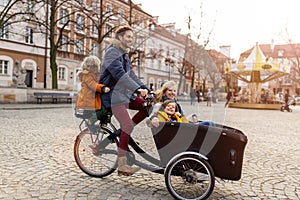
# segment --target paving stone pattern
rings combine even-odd
[[[61,199],[90,200],[94,199],[107,200],[142,200],[146,199],[153,200],[169,200],[173,199],[166,189],[163,175],[157,174],[142,170],[131,177],[119,177],[116,172],[102,179],[89,177],[78,168],[73,157],[73,147],[78,128],[79,120],[73,117],[73,107],[59,105],[52,107],[46,104],[37,108],[35,105],[0,105],[0,118],[1,122],[0,145],[0,200],[27,199]],[[242,177],[239,181],[224,181],[217,178],[215,189],[209,199],[226,199],[230,200],[243,199],[300,199],[300,107],[293,107],[294,111],[290,113],[273,110],[251,110],[227,108],[223,109],[224,103],[220,102],[208,108],[205,103],[196,104],[192,106],[188,103],[182,103],[186,115],[197,113],[200,119],[217,121],[241,130],[248,136],[248,143],[245,150]],[[133,136],[147,152],[151,152],[154,156],[158,156],[152,136],[144,122],[135,128]]]

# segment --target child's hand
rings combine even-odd
[[[181,114],[179,112],[175,112],[175,115],[179,117],[181,117]]]
[[[159,125],[159,119],[157,117],[153,117],[151,120],[151,124],[155,127],[158,127]]]
[[[108,93],[110,90],[110,88],[109,87],[105,87],[104,89],[104,93]]]

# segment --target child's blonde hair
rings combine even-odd
[[[81,65],[81,68],[84,70],[88,68],[89,67],[96,69],[99,69],[101,64],[101,63],[100,59],[96,56],[87,56],[89,57],[85,57]]]

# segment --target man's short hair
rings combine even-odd
[[[118,39],[119,39],[119,36],[123,36],[124,35],[126,31],[131,30],[129,31],[133,31],[133,30],[130,26],[126,25],[122,26],[121,26],[116,29],[115,34],[115,38]]]

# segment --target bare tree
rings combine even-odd
[[[35,3],[34,1],[20,0],[10,0],[6,1],[0,1],[0,36],[4,36],[9,33],[7,32],[13,33],[12,30],[9,30],[9,27],[13,25],[18,23],[27,21],[35,14],[35,10],[31,8],[33,8]]]
[[[0,11],[1,9],[0,16],[0,29],[2,29],[6,26],[15,23],[21,22],[22,19],[18,16],[24,16],[22,15],[30,14],[29,10],[26,9],[26,1],[24,0],[15,0],[13,1],[2,1],[3,5],[2,6],[0,2]]]
[[[47,41],[49,41],[50,63],[51,74],[52,80],[52,88],[57,90],[58,86],[57,78],[58,74],[57,56],[60,49],[61,48],[66,45],[77,45],[77,41],[73,38],[66,38],[66,34],[70,29],[72,23],[74,24],[76,20],[74,20],[75,13],[77,13],[81,10],[81,6],[82,6],[78,0],[71,2],[67,0],[49,0],[43,1],[35,0],[35,10],[39,10],[30,20],[30,22],[35,24],[39,27],[39,31],[45,35]],[[85,29],[84,24],[83,23],[81,29]]]
[[[192,19],[189,15],[187,22],[188,30],[189,32],[186,37],[185,48],[185,61],[182,65],[181,69],[178,70],[180,74],[180,79],[188,76],[191,80],[191,87],[194,88],[195,82],[195,78],[197,73],[202,77],[204,89],[205,89],[205,84],[208,77],[207,75],[211,76],[211,73],[206,73],[211,71],[216,67],[210,62],[206,62],[208,55],[205,49],[209,42],[213,30],[214,22],[210,31],[206,37],[204,36],[202,27],[203,19],[203,5],[201,1],[200,6],[200,19],[199,32],[195,35],[195,39],[193,41],[192,30]],[[185,64],[189,63],[188,66]]]
[[[295,82],[299,84],[300,84],[300,44],[294,42],[292,37],[289,32],[287,28],[286,27],[285,32],[282,37],[283,37],[286,42],[289,46],[289,53],[291,54],[288,58],[291,63],[292,63],[292,67],[290,75],[290,79]]]
[[[118,23],[118,19],[115,17],[118,13],[111,8],[111,10],[109,10],[105,7],[104,0],[100,0],[97,4],[98,5],[93,5],[93,7],[87,7],[83,6],[80,11],[92,22],[87,25],[86,30],[89,30],[93,32],[97,31],[96,32],[97,37],[92,37],[87,35],[84,37],[89,38],[91,38],[96,41],[97,45],[97,57],[102,58],[104,48],[106,48],[102,45],[104,44],[104,40],[105,38],[109,38],[113,35],[112,34],[117,27],[117,26],[114,25]],[[92,49],[89,50],[92,51]]]
[[[187,54],[188,56],[188,51],[189,45],[188,45],[191,40],[190,38],[190,34],[188,34],[186,35],[185,44],[184,57],[182,63],[183,64],[176,69],[178,70],[180,77],[177,91],[177,95],[180,95],[180,90],[183,79],[184,78],[186,77],[188,70],[188,69],[192,68],[192,66],[188,60],[187,58],[186,60]],[[189,18],[189,23],[190,21],[190,16]]]

